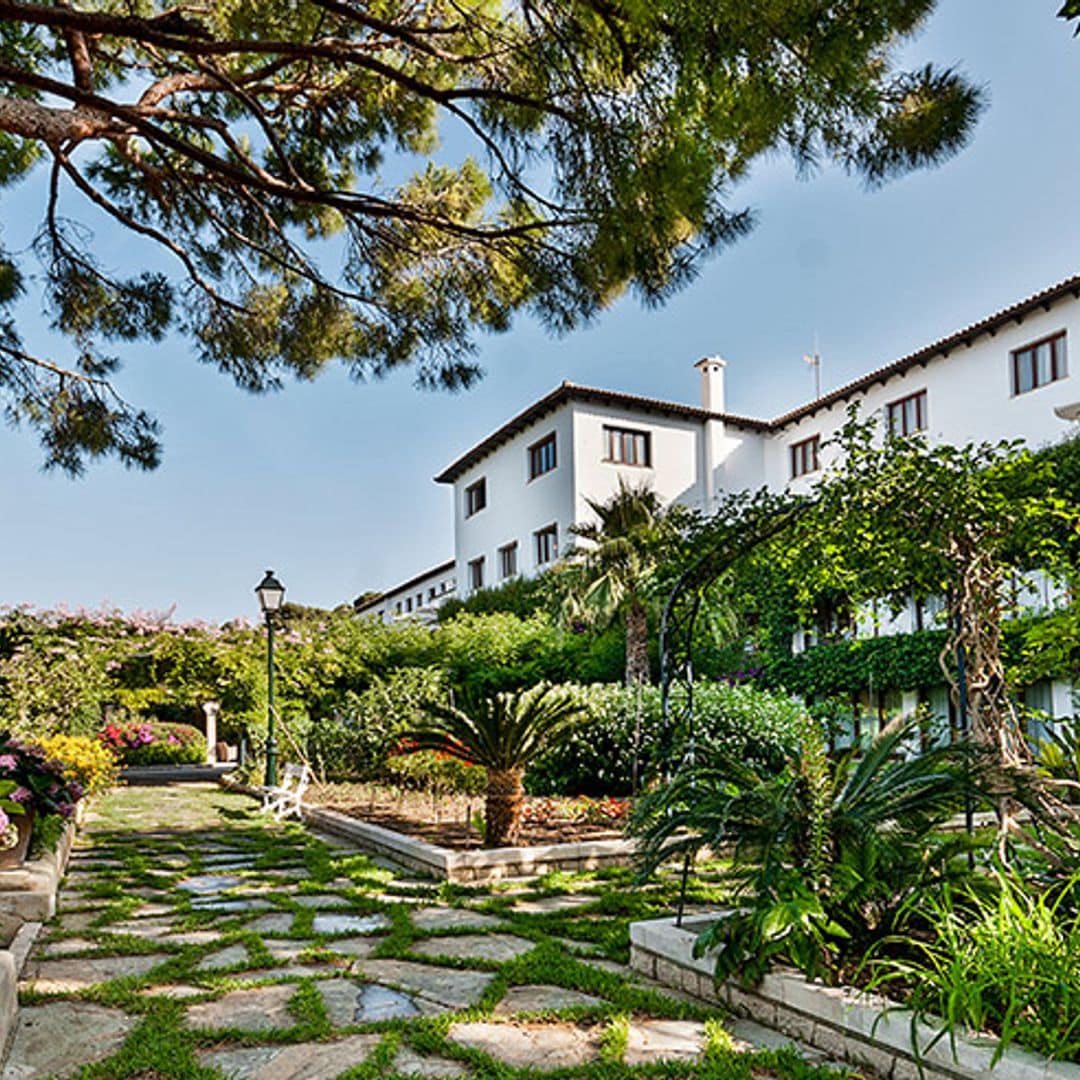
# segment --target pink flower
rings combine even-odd
[[[0,808],[0,833],[5,832],[9,827],[11,823],[8,814]]]
[[[24,786],[19,786],[11,793],[10,798],[17,803],[28,803],[32,798],[32,792]]]
[[[11,770],[16,769],[18,764],[14,755],[8,754],[0,755],[0,769]]]

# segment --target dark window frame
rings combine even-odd
[[[645,468],[652,468],[652,431],[636,429],[604,424],[603,429],[604,444],[602,462],[628,467]],[[641,440],[644,460],[630,460],[638,457],[638,445],[637,440]]]
[[[1012,397],[1020,396],[1066,378],[1068,374],[1067,353],[1067,330],[1060,330],[1010,351],[1010,388]],[[1050,378],[1039,382],[1038,348],[1049,344],[1051,356]],[[1022,388],[1024,373],[1030,376],[1030,385]],[[1024,364],[1029,365],[1029,371],[1024,371]]]
[[[484,581],[485,556],[481,556],[468,562],[469,582],[471,591],[477,591],[485,588]]]
[[[905,437],[928,429],[928,390],[924,388],[888,403],[886,409],[888,430],[890,435]],[[910,402],[915,404],[915,426],[910,429],[907,425],[907,406]]]
[[[482,477],[465,488],[465,517],[469,519],[487,507],[486,477]],[[474,497],[479,494],[479,501]]]
[[[555,470],[558,466],[557,441],[557,433],[553,431],[546,436],[529,446],[527,452],[529,482]],[[547,458],[546,453],[550,448],[550,464],[545,464]]]
[[[558,560],[558,523],[553,523],[534,532],[534,555],[537,566],[546,566]],[[546,552],[547,558],[542,557]],[[547,543],[550,537],[550,544]]]
[[[821,438],[819,433],[790,445],[790,479],[796,479],[821,471],[820,454]],[[810,452],[810,464],[807,463],[807,451]]]
[[[504,581],[512,579],[518,575],[518,542],[516,540],[498,548],[500,580]],[[512,565],[507,570],[508,557]]]

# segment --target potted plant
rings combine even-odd
[[[18,866],[25,858],[35,826],[44,846],[51,850],[59,839],[64,823],[74,816],[77,804],[84,794],[81,784],[76,780],[66,778],[64,763],[48,756],[41,747],[19,742],[4,734],[0,739],[0,809],[7,820],[0,823],[0,867]]]

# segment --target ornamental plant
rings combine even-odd
[[[544,748],[565,732],[580,718],[581,706],[566,690],[540,683],[531,689],[514,693],[499,693],[485,698],[465,697],[460,707],[433,702],[427,706],[431,718],[407,735],[416,750],[440,751],[467,763],[483,766],[487,771],[485,818],[485,843],[489,848],[517,843],[524,800],[523,778],[526,769]]]
[[[0,783],[10,782],[14,785],[7,797],[25,812],[32,812],[43,818],[54,817],[66,820],[74,815],[76,805],[85,793],[81,783],[65,776],[65,763],[48,755],[44,749],[37,745],[20,742],[5,735],[0,737]]]
[[[198,730],[190,725],[149,720],[138,720],[118,724],[110,723],[99,733],[99,741],[111,751],[121,765],[198,764],[205,760],[206,746],[204,737]]]
[[[116,757],[100,740],[85,736],[56,734],[41,740],[39,744],[49,758],[57,759],[64,764],[66,777],[70,780],[76,780],[82,787],[86,795],[94,795],[106,790],[116,783],[118,772]]]

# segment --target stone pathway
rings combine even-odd
[[[565,1070],[561,1075],[633,1076],[661,1062],[693,1063],[690,1075],[713,1078],[769,1074],[796,1080],[789,1056],[768,1047],[775,1034],[722,1026],[720,1013],[639,979],[619,959],[625,952],[625,923],[606,914],[617,888],[587,877],[553,896],[526,885],[467,891],[398,876],[360,854],[326,844],[295,826],[276,826],[259,815],[250,799],[206,785],[121,789],[103,800],[81,836],[62,888],[59,916],[44,928],[22,976],[22,1015],[1,1080],[78,1076],[90,1065],[93,1077],[256,1078],[260,1080],[328,1080],[358,1069],[358,1078],[516,1076],[515,1070]],[[753,1055],[736,1064],[731,1055]]]

